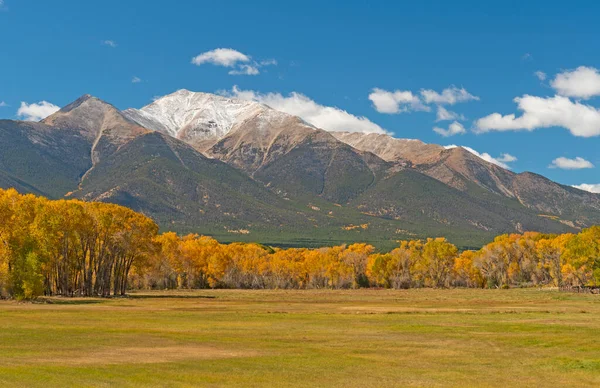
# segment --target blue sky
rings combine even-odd
[[[299,2],[261,1],[83,1],[0,0],[0,62],[0,118],[15,119],[22,102],[38,105],[42,100],[60,107],[88,92],[121,108],[142,107],[156,97],[183,88],[197,91],[230,93],[271,102],[294,112],[307,112],[319,122],[337,129],[348,118],[326,108],[336,107],[402,138],[417,138],[429,143],[464,145],[497,159],[507,152],[518,160],[505,163],[516,172],[533,171],[565,184],[600,184],[600,73],[600,29],[597,22],[600,3],[576,1],[566,4],[544,1],[485,2],[479,1],[303,1]],[[220,57],[192,63],[194,57],[219,48],[228,48],[247,57],[227,68]],[[439,106],[457,115],[456,119],[436,122]],[[232,71],[257,73],[253,75],[230,75]],[[527,96],[518,100],[526,114],[525,118],[514,98]],[[450,127],[458,134],[446,136]],[[533,73],[544,72],[544,81]],[[549,168],[555,159],[560,167]]]

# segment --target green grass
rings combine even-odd
[[[280,387],[333,386],[357,387],[440,386],[520,386],[598,386],[600,382],[600,298],[596,295],[565,294],[550,290],[525,289],[521,290],[443,290],[269,291],[218,290],[212,291],[135,293],[132,298],[103,300],[89,299],[52,299],[47,303],[22,304],[0,301],[0,386],[74,386],[276,386]]]

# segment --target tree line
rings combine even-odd
[[[386,288],[447,287],[505,288],[519,286],[580,286],[600,284],[600,226],[591,227],[576,234],[552,235],[532,232],[502,235],[479,250],[461,252],[444,238],[398,242],[398,247],[388,253],[377,252],[372,245],[361,243],[313,249],[303,248],[273,248],[254,243],[222,244],[210,237],[195,235],[180,236],[172,232],[159,234],[157,225],[148,217],[118,205],[67,200],[54,201],[32,195],[20,195],[14,190],[0,190],[0,296],[28,299],[42,295],[93,296],[124,295],[128,289],[223,288],[280,288],[285,289],[382,287]]]
[[[20,298],[34,298],[40,295],[91,296],[103,296],[125,294],[132,269],[151,259],[155,248],[154,240],[158,232],[158,227],[152,220],[127,208],[112,204],[84,202],[76,200],[62,200],[54,201],[32,195],[20,195],[14,189],[0,190],[0,295]]]

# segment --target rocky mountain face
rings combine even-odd
[[[298,118],[271,110],[235,125],[228,134],[205,151],[208,156],[216,158],[243,170],[256,180],[271,188],[284,197],[319,197],[334,203],[345,203],[363,192],[374,183],[381,171],[386,167],[386,163],[375,156],[363,153],[336,139],[328,132],[311,127]]]
[[[432,163],[437,160],[440,154],[444,151],[444,147],[433,144],[428,144],[416,139],[397,139],[385,134],[350,132],[331,132],[333,136],[357,149],[364,151],[371,152],[388,162],[409,165],[418,165]]]
[[[138,136],[149,132],[149,130],[128,119],[115,107],[99,99],[88,95],[84,95],[72,103],[66,106],[57,112],[42,120],[43,124],[64,130],[70,131],[84,138],[91,143],[90,156],[92,163],[96,164],[100,159],[113,153],[123,145]]]
[[[0,120],[0,185],[55,198],[71,197],[119,203],[151,216],[166,230],[210,234],[224,241],[260,241],[266,243],[303,246],[366,241],[389,249],[398,239],[444,235],[461,246],[478,246],[498,234],[534,230],[554,233],[569,231],[600,222],[600,196],[557,184],[539,175],[528,173],[517,174],[485,161],[462,147],[449,149],[415,140],[395,139],[386,135],[332,132],[313,127],[300,119],[255,102],[181,90],[140,109],[119,110],[113,106],[89,95],[84,96],[39,123]]]

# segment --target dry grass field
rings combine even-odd
[[[31,387],[132,386],[174,386],[377,387],[420,386],[526,387],[557,386],[575,387],[600,386],[600,299],[598,295],[567,294],[552,290],[525,289],[505,290],[420,290],[277,291],[216,290],[134,293],[129,298],[109,299],[49,299],[42,303],[0,302],[0,386]]]

